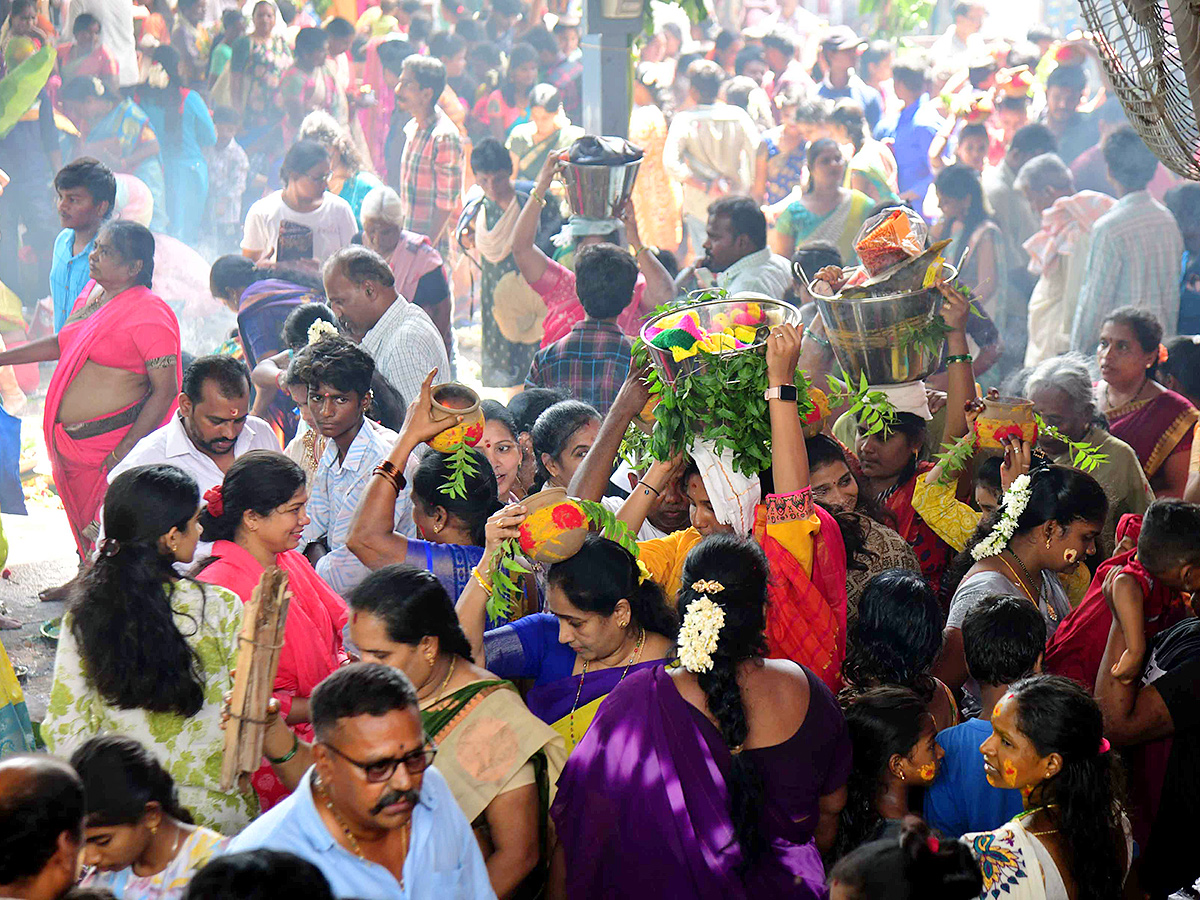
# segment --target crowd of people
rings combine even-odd
[[[975,0],[948,7],[944,33],[865,41],[869,21],[792,1],[718,4],[710,20],[689,24],[664,3],[632,46],[629,140],[643,155],[630,199],[608,219],[577,215],[566,193],[568,154],[584,134],[580,10],[570,2],[379,0],[204,2],[200,0],[0,0],[0,277],[28,326],[6,334],[0,367],[54,364],[43,402],[43,436],[81,570],[50,597],[65,599],[47,711],[35,735],[7,656],[0,651],[0,896],[16,898],[607,898],[616,896],[1097,900],[1196,896],[1188,823],[1200,799],[1200,436],[1200,189],[1169,174],[1127,121],[1088,35],[1002,34]],[[639,365],[641,327],[665,305],[710,292],[787,300],[797,316],[761,336],[767,393],[734,380],[713,419],[760,413],[770,446],[723,448],[697,437],[654,460],[628,448],[664,388]],[[844,374],[814,293],[846,281],[865,229],[895,214],[958,275],[931,282],[941,302],[937,368],[924,382],[885,387],[887,427],[861,394],[796,390]],[[286,572],[291,595],[258,769],[229,789],[220,777],[246,605],[267,569]],[[569,495],[607,523],[551,563],[522,565],[538,502]],[[186,312],[159,285],[185,263],[237,322],[220,346],[189,345]],[[988,399],[1030,400],[1040,433],[999,435],[999,452],[973,440]],[[438,387],[458,379],[481,389],[479,443],[446,449],[445,434],[471,424],[434,406]],[[749,448],[763,461],[756,476],[729,461]]]

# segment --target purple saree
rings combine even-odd
[[[564,768],[552,812],[566,854],[568,893],[572,898],[683,897],[710,900],[729,898],[825,898],[824,868],[812,834],[817,821],[807,802],[798,809],[783,806],[791,792],[775,790],[774,767],[764,757],[776,748],[752,749],[767,786],[761,824],[769,843],[768,853],[744,874],[737,871],[741,860],[729,814],[725,778],[733,760],[715,728],[681,697],[664,667],[632,673],[608,697]],[[818,680],[812,676],[814,707],[820,706]],[[803,766],[804,752],[789,767]],[[817,784],[827,783],[830,777],[822,773]]]

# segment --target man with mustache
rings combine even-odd
[[[361,663],[339,669],[319,684],[311,698],[312,722],[317,740],[313,747],[314,763],[291,796],[264,814],[230,843],[229,853],[265,848],[289,851],[315,864],[328,879],[335,897],[380,900],[399,898],[495,898],[475,836],[441,774],[431,767],[436,750],[424,732],[415,689],[401,670],[377,664]]]
[[[223,482],[225,474],[236,458],[251,450],[260,449],[280,451],[280,443],[273,429],[266,421],[249,415],[250,395],[250,371],[242,361],[229,356],[212,355],[197,358],[183,372],[178,412],[169,422],[140,440],[123,460],[108,473],[109,484],[119,474],[134,466],[165,463],[186,471],[196,480],[201,494]],[[209,555],[211,543],[203,542],[197,546],[195,560],[201,560]]]
[[[437,328],[424,310],[397,292],[394,275],[384,258],[366,247],[348,246],[337,251],[323,265],[323,281],[330,304],[343,332],[373,357],[378,372],[409,402],[419,396],[422,383],[430,370],[437,368],[436,384],[448,380],[451,373],[445,345]]]

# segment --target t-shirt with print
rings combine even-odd
[[[1158,811],[1153,823],[1142,866],[1142,887],[1155,897],[1168,895],[1173,891],[1194,883],[1200,875],[1200,859],[1191,847],[1196,808],[1200,808],[1200,656],[1194,656],[1153,682],[1171,715],[1174,731]]]
[[[297,212],[284,202],[281,191],[276,191],[252,204],[247,214],[241,248],[260,253],[267,250],[266,260],[279,262],[313,259],[321,263],[339,249],[349,245],[358,229],[351,206],[343,199],[329,192],[325,193],[321,204],[312,212]]]

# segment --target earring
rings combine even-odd
[[[1048,551],[1051,547],[1051,540],[1050,536],[1047,536],[1045,542],[1045,546]]]
[[[443,529],[443,525],[439,524],[434,529],[435,533],[440,533]]]
[[[906,777],[902,769],[900,772],[900,777],[902,781],[906,781]]]
[[[158,824],[151,826],[150,831],[152,836],[156,836],[158,829]]]
[[[1076,549],[1072,548],[1068,548],[1064,552],[1063,556],[1066,563],[1071,564],[1075,563],[1078,557],[1078,553]]]

